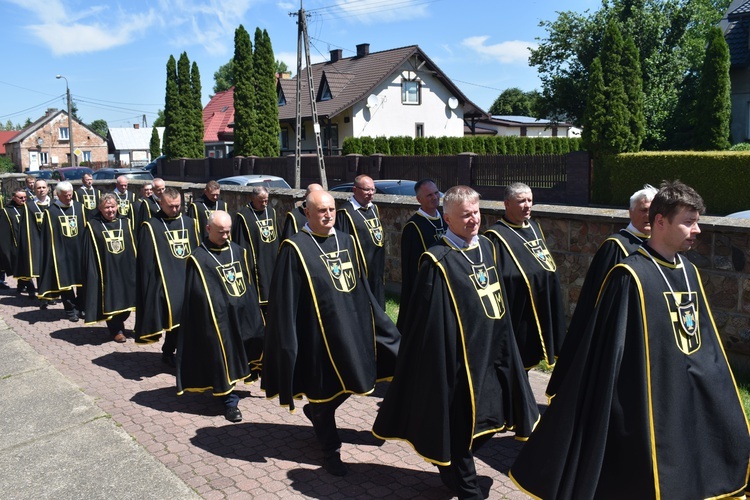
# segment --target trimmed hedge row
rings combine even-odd
[[[707,207],[707,213],[719,215],[750,209],[750,152],[649,152],[620,154],[603,158],[595,162],[592,190],[592,203],[616,206],[628,206],[630,195],[648,183],[658,188],[662,180],[672,180],[679,179],[692,187],[703,197]]]
[[[465,152],[471,152],[482,155],[509,154],[521,155],[546,154],[565,154],[582,149],[581,138],[553,137],[527,137],[507,136],[495,137],[475,136],[453,137],[428,137],[414,138],[406,136],[400,136],[388,137],[380,136],[375,138],[369,137],[348,137],[343,141],[342,149],[343,155],[352,154],[371,155],[376,153],[395,156],[404,156],[453,155]]]

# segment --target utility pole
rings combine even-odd
[[[61,75],[56,75],[56,79],[64,79],[66,84],[67,105],[68,123],[69,154],[70,158],[70,166],[76,166],[76,158],[74,154],[73,128],[72,125],[72,111],[71,96],[69,88],[68,81],[66,77]]]
[[[301,101],[301,89],[302,53],[304,48],[307,80],[313,125],[321,184],[324,190],[328,190],[320,133],[320,126],[318,118],[310,59],[309,41],[306,22],[306,14],[302,6],[302,0],[300,0],[300,9],[297,14],[298,20],[297,74],[296,91],[296,128],[295,133],[296,137],[295,158],[295,188],[300,190],[301,178],[301,132],[302,128]]]

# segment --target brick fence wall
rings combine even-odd
[[[698,247],[687,253],[687,258],[699,268],[716,323],[733,364],[750,370],[750,219],[729,219],[717,217],[702,217]],[[628,223],[626,210],[546,205],[534,205],[533,217],[541,224],[546,236],[548,245],[557,263],[568,319],[572,313],[592,256],[605,238]],[[418,207],[413,197],[375,195],[375,201],[379,206],[386,237],[386,282],[400,283],[400,235],[403,226]],[[271,190],[270,205],[276,209],[281,226],[285,215],[303,195],[302,190]],[[245,188],[223,185],[221,197],[228,203],[230,211],[234,212],[249,201]],[[480,206],[483,218],[483,229],[494,223],[503,213],[503,202],[481,201]],[[186,202],[202,194],[203,184],[168,183],[182,191]],[[11,179],[0,177],[4,192],[9,192],[9,186],[22,182],[24,178]],[[339,203],[349,197],[342,193],[332,193]],[[130,189],[138,192],[141,182],[131,180]],[[96,184],[109,189],[114,184],[97,181]]]

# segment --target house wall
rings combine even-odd
[[[734,143],[744,142],[750,140],[750,69],[746,68],[730,69],[731,91],[731,142]]]
[[[372,136],[406,136],[415,137],[416,123],[422,123],[425,137],[433,136],[438,137],[444,136],[459,137],[464,136],[463,110],[460,106],[454,110],[449,109],[447,103],[452,94],[440,81],[426,72],[417,72],[421,82],[421,101],[419,105],[401,103],[401,93],[402,71],[409,71],[410,67],[406,64],[386,82],[372,92],[378,99],[378,104],[371,109],[366,106],[366,100],[354,104],[352,108],[352,133],[353,137]]]

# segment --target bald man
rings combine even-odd
[[[282,241],[297,233],[303,227],[307,221],[307,218],[305,214],[305,204],[304,200],[298,206],[294,208],[286,214],[285,220],[282,231],[281,236]],[[323,190],[323,187],[319,184],[313,183],[307,186],[304,197],[305,195],[305,200],[309,194],[314,191]]]
[[[342,476],[348,472],[340,457],[341,440],[335,424],[335,410],[352,394],[366,395],[373,391],[376,379],[387,379],[392,375],[401,336],[393,323],[375,301],[368,288],[353,238],[348,234],[335,229],[335,201],[329,193],[320,190],[311,192],[306,199],[306,213],[308,221],[301,231],[282,242],[271,282],[264,352],[262,386],[268,398],[279,397],[279,403],[293,411],[298,398],[305,395],[310,403],[304,407],[304,413],[311,422],[322,450],[324,469],[333,475]]]
[[[232,217],[222,209],[211,212],[205,229],[207,236],[187,260],[187,264],[181,333],[178,338],[177,357],[177,393],[210,391],[223,402],[226,420],[237,423],[243,419],[238,405],[239,397],[234,391],[236,383],[255,379],[259,374],[263,340],[263,322],[248,262],[248,251],[230,241]]]

